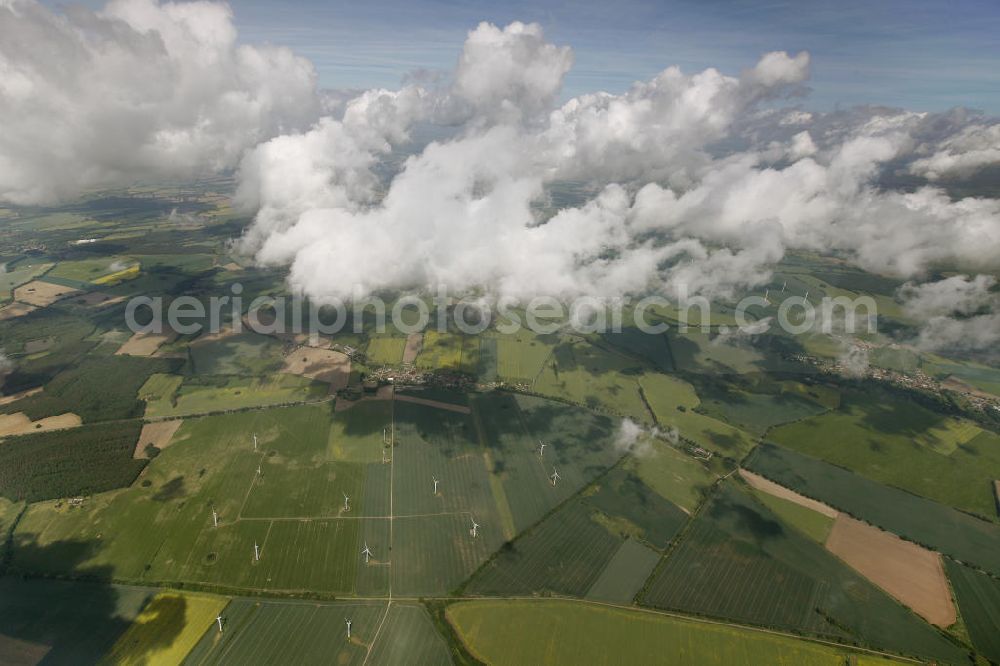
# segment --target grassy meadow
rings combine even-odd
[[[857,472],[869,478],[981,516],[996,519],[996,505],[991,485],[994,479],[1000,478],[1000,436],[982,429],[968,420],[939,415],[912,401],[883,392],[852,392],[845,395],[840,409],[773,429],[768,435],[768,439],[783,446]]]
[[[554,666],[588,663],[666,663],[699,666],[717,664],[760,663],[810,666],[852,664],[871,666],[893,662],[873,655],[863,655],[850,649],[817,644],[792,637],[642,611],[572,601],[541,600],[507,601],[491,600],[458,602],[448,607],[447,616],[473,654],[488,663],[499,666],[538,663]]]

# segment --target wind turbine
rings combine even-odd
[[[221,634],[223,631],[223,621],[222,623],[223,618],[222,618],[221,614],[217,616],[216,621],[218,625],[218,629]]]
[[[350,640],[351,636],[351,629],[352,621],[349,619],[345,618],[346,626],[347,639]]]
[[[471,535],[474,539],[477,535],[477,531],[479,526],[475,521],[474,518],[471,518],[471,522],[472,526],[470,532]]]
[[[253,437],[254,451],[257,451],[258,446],[258,442],[256,433],[253,433]]]
[[[345,493],[343,494],[344,498],[344,510],[345,512],[350,511],[349,500],[349,496]]]
[[[438,495],[438,491],[439,481],[436,477],[432,477],[434,486],[434,495],[436,496]]]
[[[383,443],[387,445],[389,441],[386,428],[383,428]]]
[[[807,290],[804,297],[804,300],[808,301],[808,299],[809,291]]]
[[[553,468],[553,473],[550,478],[552,483],[553,488],[555,485],[556,487],[556,483],[561,477],[556,469],[557,468]]]
[[[769,295],[769,289],[766,289],[765,292],[764,299],[766,304],[770,305],[770,302],[768,297]]]
[[[784,293],[787,285],[787,280],[783,282],[781,293]]]
[[[216,510],[213,505],[212,511],[213,523],[214,527],[218,528],[218,516]]]
[[[262,474],[262,470],[260,464],[259,464],[257,468],[257,476],[259,476]]]
[[[544,450],[546,446],[546,445],[543,441],[542,443],[539,439],[539,454],[540,458],[544,458]]]
[[[254,555],[255,561],[259,561],[260,560],[259,549],[258,545],[255,541],[254,546]]]
[[[368,564],[369,560],[372,555],[372,553],[366,541],[365,542],[364,547],[362,553],[365,557],[365,563]]]

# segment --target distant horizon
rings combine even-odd
[[[1000,36],[1000,6],[980,0],[964,0],[950,4],[893,0],[877,3],[849,0],[832,7],[817,0],[804,1],[700,3],[685,0],[655,3],[632,0],[609,7],[590,2],[574,5],[533,4],[520,0],[499,5],[477,1],[456,3],[438,1],[414,3],[386,0],[362,3],[304,1],[289,5],[268,0],[238,0],[230,3],[241,43],[285,45],[314,64],[321,88],[335,90],[394,88],[417,70],[446,73],[454,67],[467,33],[484,20],[501,26],[514,21],[540,23],[552,43],[573,46],[576,62],[562,89],[562,100],[597,90],[617,94],[675,64],[688,75],[713,66],[728,75],[736,75],[766,52],[808,50],[814,64],[809,94],[802,101],[802,107],[819,111],[862,105],[883,106],[935,113],[959,106],[1000,116]],[[104,0],[46,1],[52,7],[81,5],[99,10]]]

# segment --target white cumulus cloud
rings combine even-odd
[[[141,178],[190,177],[235,166],[247,148],[280,133],[307,126],[316,120],[319,110],[313,66],[284,47],[239,45],[229,6],[219,2],[156,2],[152,0],[114,0],[97,12],[74,6],[63,14],[33,0],[11,0],[0,4],[0,165],[0,199],[19,204],[37,204],[73,196],[87,188],[127,184]]]

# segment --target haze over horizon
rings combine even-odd
[[[591,2],[558,4],[523,2],[407,2],[396,0],[276,3],[268,0],[240,0],[231,4],[241,43],[272,43],[290,47],[314,63],[322,89],[359,89],[397,86],[416,70],[444,72],[451,70],[466,32],[482,21],[503,25],[515,21],[541,23],[552,42],[573,45],[577,64],[565,79],[564,98],[598,90],[622,94],[635,82],[648,79],[670,64],[690,72],[715,67],[733,76],[764,52],[808,50],[814,57],[809,106],[820,111],[863,104],[903,107],[921,111],[942,111],[957,105],[1000,114],[1000,91],[995,66],[1000,54],[1000,17],[993,3],[983,0],[965,0],[955,3],[850,0],[833,5],[819,0],[758,2],[632,1],[611,4]],[[78,4],[96,9],[104,5],[103,0],[84,0]],[[48,0],[53,7],[78,5],[64,0]]]

